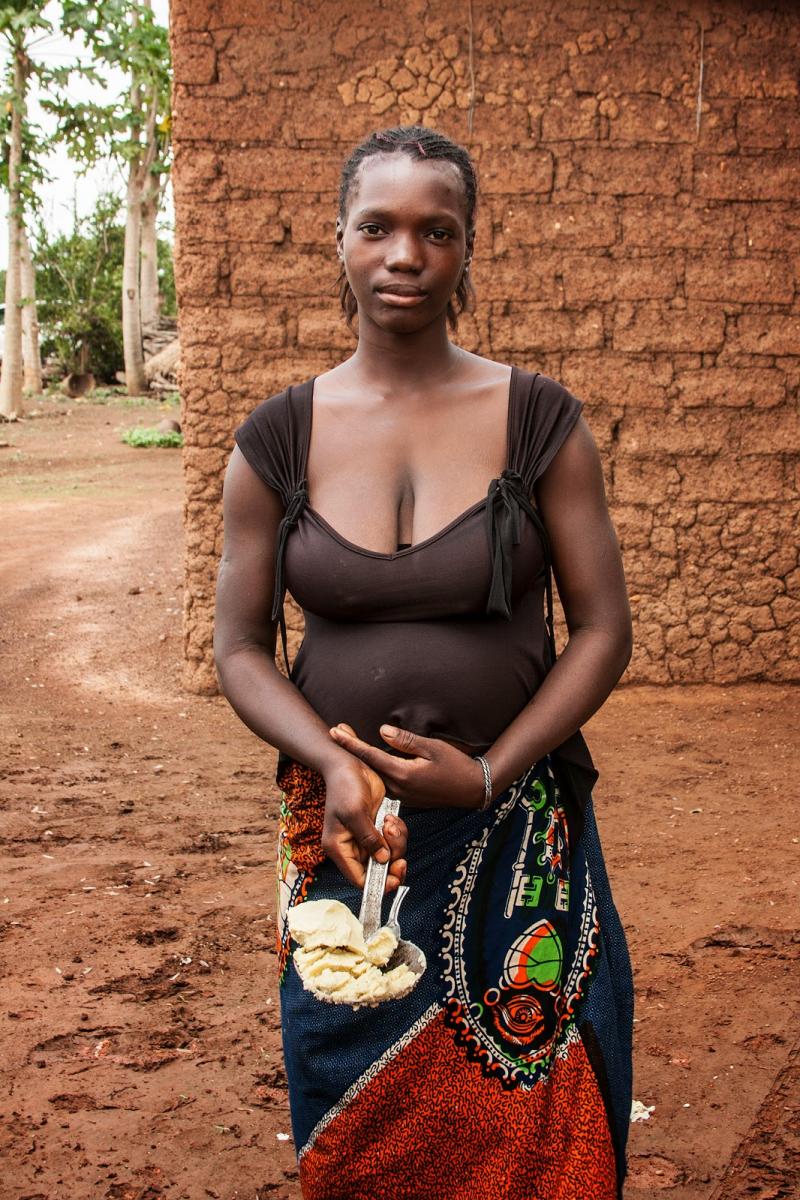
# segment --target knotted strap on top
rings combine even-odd
[[[283,517],[279,525],[276,550],[274,587],[271,620],[279,620],[283,654],[287,675],[290,674],[287,633],[284,610],[284,600],[286,588],[284,563],[286,542],[291,531],[297,523],[302,512],[308,502],[307,480],[303,479],[297,486],[288,503]]]
[[[511,619],[512,549],[520,540],[520,509],[524,511],[535,524],[543,546],[546,605],[545,623],[551,665],[557,660],[554,628],[550,541],[546,529],[537,510],[528,497],[522,477],[518,472],[507,468],[489,486],[486,509],[487,529],[492,565],[492,575],[486,614]]]

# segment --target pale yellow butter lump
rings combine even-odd
[[[389,961],[397,945],[397,939],[389,928],[383,926],[366,942],[360,922],[342,902],[331,900],[306,901],[290,909],[288,917],[290,933],[299,946],[294,955],[294,962],[305,988],[320,998],[332,1002],[356,1005],[376,1003],[405,995],[413,988],[417,978],[405,963],[386,971],[381,970]]]
[[[397,946],[397,939],[393,932],[387,927],[380,927],[366,944],[366,957],[370,963],[380,966],[386,965],[389,961]]]
[[[306,951],[318,947],[336,947],[350,949],[365,955],[366,949],[363,928],[355,915],[342,902],[331,900],[319,900],[302,903],[289,910],[289,928],[292,936]]]

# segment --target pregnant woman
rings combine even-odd
[[[239,427],[224,486],[225,542],[217,589],[216,657],[223,690],[242,721],[279,751],[277,779],[282,799],[278,854],[279,958],[284,1049],[303,1196],[311,1200],[610,1200],[621,1195],[631,1095],[632,976],[624,937],[610,892],[590,799],[596,773],[579,728],[607,697],[630,660],[630,615],[617,540],[607,511],[599,456],[576,397],[550,377],[465,351],[448,336],[470,300],[477,190],[474,166],[466,151],[432,130],[414,126],[380,131],[356,148],[343,169],[337,230],[342,305],[348,321],[357,320],[358,348],[345,362],[263,401]],[[404,936],[423,948],[429,966],[410,995],[369,1008],[326,1003],[304,989],[294,965],[287,913],[310,899],[336,899],[358,913],[367,860],[389,861],[388,891],[410,886],[400,916]],[[286,649],[283,601],[287,586],[304,611],[305,636],[287,679],[274,663],[278,626]],[[550,566],[567,620],[568,642],[556,662]],[[401,801],[401,816],[376,829],[375,818],[384,794]]]

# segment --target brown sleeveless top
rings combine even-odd
[[[448,739],[474,755],[485,751],[533,696],[555,657],[551,620],[545,621],[544,598],[551,613],[547,536],[532,498],[535,485],[576,423],[583,404],[550,377],[513,367],[509,387],[506,467],[481,498],[429,538],[391,553],[372,552],[347,540],[307,503],[306,469],[313,414],[313,379],[290,387],[261,403],[235,432],[236,442],[253,470],[282,497],[285,509],[277,540],[273,619],[279,620],[286,657],[283,599],[286,586],[305,613],[305,635],[289,676],[325,723],[348,722],[365,741],[388,750],[377,729],[386,722],[428,736]]]

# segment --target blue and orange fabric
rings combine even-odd
[[[325,786],[317,772],[292,761],[279,772],[282,803],[278,871],[282,1029],[294,1134],[305,1200],[613,1200],[621,1194],[631,1097],[632,978],[625,940],[610,892],[589,794],[579,803],[553,756],[546,756],[499,796],[488,811],[401,809],[409,830],[409,891],[401,913],[402,933],[425,951],[429,968],[409,996],[370,1009],[328,1004],[304,990],[292,962],[287,916],[290,906],[323,897],[341,900],[357,913],[361,893],[347,882],[320,849]]]

